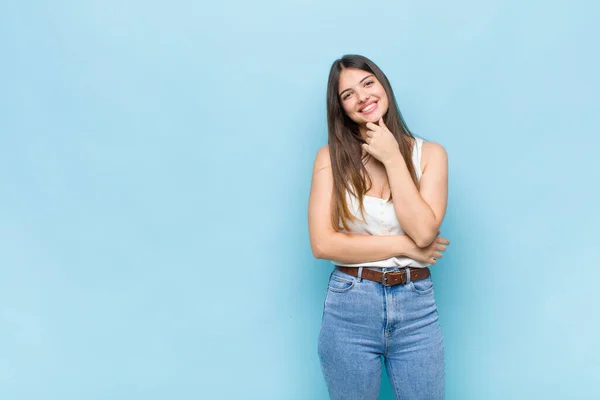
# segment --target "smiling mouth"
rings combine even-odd
[[[364,114],[368,114],[374,111],[378,106],[378,101],[377,101],[373,103],[361,110],[360,113]]]

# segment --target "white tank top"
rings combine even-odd
[[[377,197],[365,196],[363,201],[364,207],[364,222],[360,212],[358,199],[346,191],[346,198],[350,212],[359,219],[356,221],[348,221],[349,230],[342,229],[341,232],[371,235],[396,235],[405,234],[396,216],[393,203]],[[353,267],[368,267],[372,269],[378,270],[382,268],[399,267],[411,266],[409,267],[423,268],[432,264],[423,263],[408,257],[393,257],[388,259],[376,261],[350,264],[331,260],[335,265],[339,265]],[[421,180],[422,172],[420,167],[423,139],[415,137],[415,144],[413,149],[412,160],[417,176],[417,180]]]

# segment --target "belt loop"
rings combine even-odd
[[[410,267],[407,266],[406,269],[406,282],[407,284],[411,282],[410,271]]]
[[[358,270],[358,274],[357,279],[358,277],[358,282],[362,282],[362,272],[363,268],[361,265]]]

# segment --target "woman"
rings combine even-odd
[[[356,55],[346,55],[333,63],[330,71],[327,94],[328,144],[319,150],[315,159],[309,203],[309,226],[311,247],[315,257],[332,261],[336,266],[330,276],[318,344],[318,354],[331,399],[378,399],[383,358],[396,399],[439,399],[444,397],[444,346],[428,266],[436,263],[449,244],[448,240],[439,236],[439,228],[445,215],[447,200],[447,154],[441,145],[414,137],[405,125],[388,79],[370,59]]]

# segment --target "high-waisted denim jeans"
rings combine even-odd
[[[396,399],[443,399],[445,371],[443,338],[439,322],[431,277],[402,285],[384,286],[377,282],[358,278],[334,269],[329,280],[318,343],[318,353],[330,398],[334,400],[376,400],[379,394],[382,368],[382,357],[385,362],[386,370]],[[383,268],[388,271],[397,271],[402,268]]]

